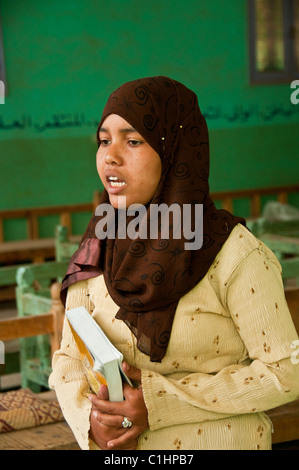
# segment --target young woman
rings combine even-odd
[[[66,321],[61,349],[55,354],[50,384],[55,389],[66,419],[83,449],[188,449],[271,449],[272,426],[264,411],[296,399],[299,395],[299,367],[291,361],[292,342],[298,339],[285,299],[280,266],[274,254],[246,228],[245,221],[223,210],[217,210],[209,195],[209,147],[207,127],[194,93],[183,85],[166,77],[151,77],[127,83],[112,93],[104,109],[98,132],[97,170],[104,186],[101,203],[113,207],[116,224],[119,211],[136,203],[146,209],[143,221],[152,222],[154,206],[189,208],[189,220],[194,234],[198,223],[196,207],[202,205],[202,242],[199,248],[185,248],[190,239],[182,227],[178,237],[175,223],[169,222],[169,236],[143,237],[116,236],[99,239],[96,228],[103,216],[93,217],[71,262],[63,282],[61,295],[67,309],[84,305],[125,358],[124,370],[139,386],[133,388],[124,383],[124,402],[110,402],[106,387],[102,387],[97,397],[92,394],[69,326]],[[126,226],[132,219],[127,215]]]

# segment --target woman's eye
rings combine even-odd
[[[136,146],[140,145],[142,142],[137,140],[129,140],[129,143],[130,145],[135,147]]]
[[[100,139],[100,145],[105,146],[109,144],[111,142],[107,139]]]

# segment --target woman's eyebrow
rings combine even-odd
[[[135,132],[133,133],[138,133],[138,131],[132,127],[128,127],[130,128],[123,128],[119,129],[119,132],[124,133],[130,133]],[[108,133],[109,131],[110,130],[104,127],[101,127],[99,130],[99,132],[104,132]]]

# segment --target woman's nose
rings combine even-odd
[[[115,164],[120,165],[121,163],[121,157],[120,153],[118,149],[115,145],[110,145],[107,152],[105,160],[106,160],[106,163],[111,164]]]

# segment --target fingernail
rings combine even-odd
[[[110,448],[113,448],[114,446],[113,442],[108,442],[107,446]]]

